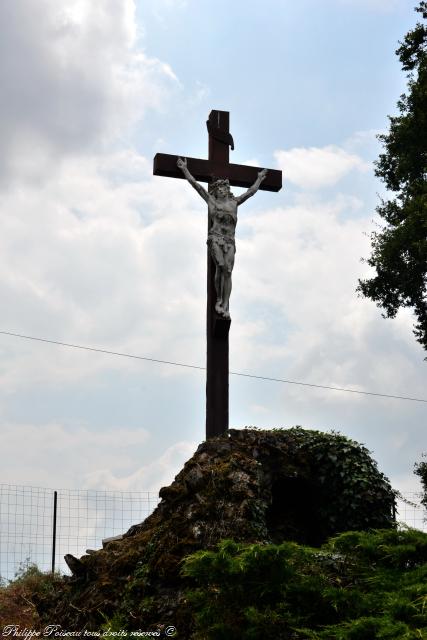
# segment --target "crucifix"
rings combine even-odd
[[[209,151],[208,160],[181,157],[175,155],[159,153],[154,157],[153,175],[177,178],[186,178],[208,205],[207,316],[207,367],[206,390],[206,439],[222,435],[228,432],[229,410],[229,332],[231,321],[229,310],[229,300],[231,289],[231,273],[234,262],[235,247],[234,234],[237,221],[237,207],[258,190],[279,191],[282,186],[282,172],[274,169],[266,169],[229,163],[229,148],[234,149],[234,142],[229,130],[229,112],[212,110],[207,123],[209,138]],[[234,198],[229,189],[230,185],[248,188],[242,195]],[[197,182],[207,182],[209,186],[207,191]]]

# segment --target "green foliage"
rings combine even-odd
[[[115,632],[126,631],[127,625],[127,619],[121,614],[117,613],[113,615],[113,617],[109,618],[102,614],[105,620],[105,622],[101,627],[100,631],[104,633],[108,632],[111,633]],[[122,638],[127,638],[129,634],[126,633],[126,635],[122,634],[119,636]]]
[[[14,579],[15,582],[24,581],[29,578],[34,577],[40,577],[45,575],[34,562],[32,562],[28,556],[25,560],[20,562],[18,567],[15,572]]]
[[[20,563],[15,575],[14,580],[9,581],[10,587],[19,587],[21,586],[31,588],[32,593],[40,597],[48,597],[54,593],[56,586],[62,577],[58,571],[54,573],[41,571],[38,566],[27,558],[25,561]]]
[[[378,136],[385,150],[376,163],[376,175],[381,178],[389,190],[396,192],[396,198],[381,203],[376,210],[386,223],[382,230],[371,234],[372,254],[366,262],[376,269],[377,275],[365,280],[359,280],[358,291],[375,302],[384,310],[385,316],[393,318],[401,307],[409,307],[414,310],[416,318],[414,333],[418,341],[427,351],[427,182],[427,26],[418,22],[414,29],[408,33],[396,52],[404,70],[408,72],[408,93],[401,96],[398,102],[399,116],[390,117],[389,133]],[[423,0],[415,10],[427,20],[427,3]]]
[[[427,510],[427,461],[423,461],[415,464],[414,473],[420,477],[423,488],[423,496],[421,502]],[[426,457],[426,454],[423,454],[423,457]]]
[[[265,638],[331,640],[415,639],[427,637],[427,534],[414,530],[379,530],[371,532],[347,532],[332,539],[319,550],[289,542],[278,545],[241,544],[228,540],[221,542],[214,551],[200,551],[185,559],[182,571],[184,577],[195,585],[187,593],[187,599],[193,610],[195,625],[192,640],[260,640]]]
[[[286,437],[286,444],[300,474],[306,469],[306,476],[312,485],[315,496],[315,503],[312,507],[316,518],[311,527],[316,529],[319,541],[323,541],[335,533],[350,530],[363,530],[369,528],[385,528],[394,526],[395,493],[386,477],[378,469],[377,464],[372,458],[368,449],[359,443],[337,432],[328,433],[296,427],[282,432]]]

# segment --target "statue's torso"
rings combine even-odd
[[[221,236],[228,239],[234,240],[237,221],[237,204],[236,200],[233,196],[232,198],[222,199],[221,200],[213,199],[209,204],[209,216],[211,223],[209,231],[209,235],[214,235]]]

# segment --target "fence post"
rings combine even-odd
[[[57,513],[57,492],[55,489],[54,494],[53,517],[53,528],[52,551],[52,566],[51,571],[53,575],[55,571],[55,564],[56,542],[56,535]]]

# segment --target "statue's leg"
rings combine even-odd
[[[230,317],[229,310],[229,301],[231,292],[232,284],[231,274],[225,271],[224,276],[224,285],[223,308],[225,317]]]
[[[215,306],[216,313],[222,314],[223,308],[223,277],[222,270],[218,264],[216,264],[215,275],[215,287],[217,298]]]
[[[232,287],[232,272],[234,264],[235,253],[235,249],[234,245],[230,245],[227,249],[225,256],[225,262],[223,282],[223,307],[226,317],[230,317],[229,310],[229,301],[231,293]]]
[[[217,299],[215,305],[215,309],[218,314],[223,315],[224,284],[224,265],[225,257],[222,246],[216,240],[212,240],[210,244],[210,253],[215,265],[215,274],[214,281]]]

